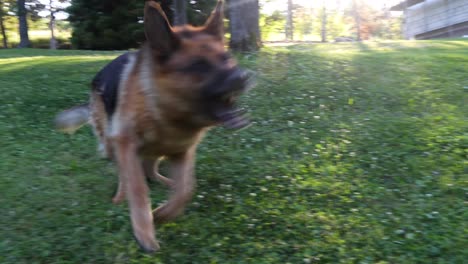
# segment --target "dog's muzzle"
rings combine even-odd
[[[249,125],[249,121],[245,116],[246,111],[237,107],[236,103],[241,94],[242,94],[253,87],[253,74],[248,71],[240,69],[236,69],[220,73],[219,73],[215,79],[205,89],[205,98],[208,98],[207,102],[207,109],[209,114],[218,122],[222,123],[225,127],[233,129],[239,129]]]

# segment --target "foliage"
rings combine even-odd
[[[138,48],[145,38],[142,25],[144,1],[120,1],[108,0],[104,1],[86,0],[74,0],[71,7],[67,9],[70,14],[70,21],[73,28],[72,43],[76,48],[85,49],[93,49],[97,50]],[[190,1],[187,11],[189,23],[195,25],[202,25],[210,14],[217,0],[211,0],[209,1]],[[172,15],[171,9],[172,1],[166,0],[159,0],[171,21]]]
[[[71,5],[67,10],[70,15],[69,19],[73,28],[72,39],[72,43],[76,48],[83,49],[93,49],[97,50],[108,49],[125,49],[138,47],[144,39],[144,35],[142,23],[144,1],[139,1],[107,0],[103,1],[89,0],[74,0]]]
[[[197,0],[199,1],[190,1],[187,10],[187,15],[189,23],[193,25],[199,26],[204,24],[206,20],[210,15],[212,11],[216,4],[217,0],[207,0],[203,1]]]
[[[388,10],[380,10],[375,8],[366,1],[360,0],[353,0],[357,4],[354,8],[352,4],[345,9],[345,14],[346,19],[345,23],[348,23],[353,26],[349,29],[354,33],[351,35],[356,35],[357,27],[355,21],[355,15],[359,16],[360,23],[361,39],[366,40],[373,38],[390,39],[401,39],[401,27],[402,23],[401,18],[391,16]],[[357,11],[357,15],[353,13]],[[352,9],[356,8],[356,11]]]
[[[253,127],[235,133],[221,128],[212,130],[199,148],[197,166],[198,190],[185,215],[174,222],[158,227],[157,232],[163,249],[153,256],[141,254],[133,240],[126,205],[111,205],[110,199],[117,184],[116,171],[109,162],[98,159],[92,129],[86,128],[71,136],[58,133],[50,125],[57,111],[87,101],[90,81],[98,69],[121,53],[113,52],[23,50],[0,50],[0,175],[0,224],[0,263],[6,263],[365,263],[464,263],[468,258],[466,239],[467,143],[467,81],[468,45],[466,41],[371,42],[266,48],[261,52],[238,57],[242,64],[258,72],[258,86],[243,99],[252,113]],[[154,207],[166,197],[167,189],[154,182],[151,186]]]
[[[50,40],[50,31],[47,26],[47,22],[46,19],[35,20],[37,21],[28,20],[29,29],[29,33],[31,45],[32,48],[49,48]],[[70,36],[70,32],[69,23],[66,21],[57,21],[57,27],[58,31],[56,32],[58,44],[58,49],[71,49]],[[11,29],[17,29],[18,26],[17,21],[14,17],[9,17],[7,21],[8,25],[8,29],[7,33],[9,42],[9,48],[15,48],[19,43],[19,37],[18,32]]]
[[[4,48],[8,48],[8,36],[6,32],[7,28],[6,24],[6,20],[9,15],[9,8],[10,10],[12,3],[13,5],[13,1],[0,1],[0,33],[2,41],[2,47]]]
[[[303,39],[305,35],[310,35],[313,31],[314,25],[320,25],[315,23],[314,24],[313,10],[308,8],[303,7],[305,8],[296,8],[294,12],[294,18],[295,16],[294,24],[295,22],[294,28],[295,26],[296,37],[298,34],[299,38],[299,39]]]
[[[326,30],[328,40],[332,40],[341,36],[352,37],[357,38],[356,33],[356,25],[351,0],[346,7],[345,2],[333,4],[332,1],[317,1],[309,7],[294,4],[294,39],[302,41],[315,41],[320,40],[322,20],[324,11],[323,4],[326,4],[326,15],[327,19]],[[361,23],[361,31],[363,39],[401,39],[401,35],[402,17],[396,17],[391,15],[387,9],[379,9],[368,3],[370,2],[357,0],[357,7],[359,16]],[[286,10],[278,10],[270,14],[262,14],[261,22],[262,28],[262,39],[267,41],[274,40],[285,40]],[[267,2],[264,6],[268,5]]]
[[[283,15],[280,11],[276,11],[269,15],[261,14],[260,19],[261,37],[266,40],[271,39],[273,34],[277,34],[280,33],[284,34],[286,20],[284,14]]]

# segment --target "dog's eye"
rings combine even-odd
[[[204,73],[209,72],[213,69],[213,65],[212,65],[207,61],[203,59],[198,59],[189,65],[181,69],[182,72],[191,73]]]

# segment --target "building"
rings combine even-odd
[[[394,6],[389,10],[394,11],[403,11],[404,15],[403,36],[408,39],[426,39],[443,38],[468,36],[468,0],[405,0]]]

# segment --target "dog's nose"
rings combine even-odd
[[[228,93],[237,92],[243,92],[249,90],[253,85],[253,79],[254,74],[250,71],[245,70],[237,68],[232,70],[228,71],[219,72],[215,78],[204,87],[203,92],[205,98],[209,98],[223,96]]]
[[[249,71],[241,69],[237,69],[235,70],[229,74],[225,81],[225,85],[229,88],[227,90],[233,91],[234,90],[243,90],[248,89],[253,79],[253,74]]]

